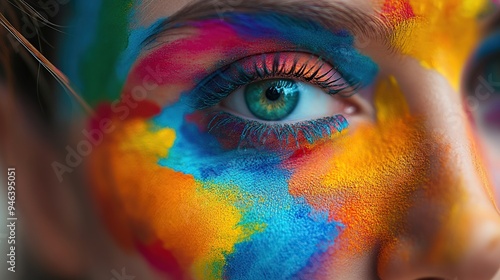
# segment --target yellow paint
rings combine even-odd
[[[375,90],[374,102],[377,114],[377,118],[378,122],[385,123],[390,121],[396,118],[409,117],[410,115],[410,111],[408,105],[404,96],[400,89],[396,80],[392,75],[386,79],[379,82]]]
[[[400,2],[408,1],[413,9],[415,18],[399,22],[396,27],[398,35],[393,37],[395,46],[400,46],[402,52],[419,60],[424,68],[435,70],[447,78],[455,89],[459,89],[461,73],[462,69],[479,39],[480,33],[477,17],[487,9],[488,0],[387,0]]]

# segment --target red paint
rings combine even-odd
[[[173,279],[184,279],[186,278],[179,264],[171,252],[163,248],[162,242],[158,240],[149,245],[145,245],[140,242],[137,242],[137,246],[138,250],[153,267],[160,271],[164,273]]]
[[[408,0],[386,0],[382,8],[381,16],[389,23],[393,25],[397,25],[401,23],[410,19],[415,18],[415,14],[411,5]]]

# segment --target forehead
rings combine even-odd
[[[185,6],[197,1],[198,0],[170,0],[167,2],[163,0],[135,0],[134,2],[132,28],[139,26],[149,26],[158,20],[158,19],[167,17],[182,9]],[[373,11],[374,8],[383,6],[384,2],[398,2],[401,0],[324,0],[321,2],[327,2],[335,5],[336,3],[349,5],[355,7],[360,10],[367,11]],[[216,0],[210,5],[214,12],[217,13],[223,10],[226,11],[233,11],[245,1],[243,0]],[[279,4],[286,5],[291,2],[300,2],[295,0],[279,0]],[[250,0],[257,5],[263,3],[277,1],[261,0]],[[312,0],[308,0],[312,6],[316,1]]]
[[[259,12],[263,10],[272,12],[278,10],[308,19],[321,21],[326,18],[332,19],[347,19],[351,27],[365,29],[372,23],[382,22],[390,30],[383,34],[400,53],[412,56],[431,69],[436,69],[449,79],[457,87],[460,70],[479,37],[480,27],[477,22],[477,18],[485,13],[492,4],[487,0],[328,0],[254,0],[250,3],[242,0],[176,0],[165,3],[159,0],[146,0],[135,3],[131,29],[149,26],[160,19],[169,17],[180,11],[181,15],[187,10],[182,8],[188,4],[191,15],[194,9],[199,19],[201,14],[207,16],[223,17],[228,12],[250,11]],[[453,49],[453,63],[436,58],[436,49],[440,49],[439,53],[447,55],[449,49]],[[365,21],[367,17],[372,16],[373,20]],[[448,65],[441,69],[437,64]],[[348,27],[332,25],[339,28]],[[349,27],[347,30],[355,31]]]
[[[124,1],[102,0],[84,1],[78,0],[75,4],[78,12],[70,25],[69,32],[78,36],[66,36],[61,68],[78,87],[83,89],[82,93],[94,106],[100,100],[119,97],[119,85],[123,83],[129,69],[137,55],[132,55],[143,51],[138,44],[142,30],[148,30],[163,19],[170,18],[184,7],[195,2],[198,8],[202,2],[203,12],[217,16],[226,12],[238,12],[242,5],[252,6],[253,10],[258,10],[270,3],[282,10],[288,7],[316,7],[326,4],[330,9],[324,9],[331,20],[330,11],[342,6],[353,8],[367,15],[373,15],[391,24],[396,30],[400,29],[399,34],[408,35],[400,42],[392,42],[396,45],[405,45],[404,53],[416,58],[428,67],[437,70],[456,84],[460,70],[478,38],[476,18],[488,6],[489,0],[301,0],[254,0],[250,1],[238,0],[131,0]],[[418,24],[399,24],[412,15]],[[336,12],[339,18],[352,18],[352,15]],[[303,15],[307,19],[316,20],[315,14]],[[397,41],[398,37],[387,33],[389,40]],[[294,8],[293,12],[302,14],[304,9]],[[446,54],[446,59],[435,55]],[[103,88],[109,89],[104,95]],[[411,28],[413,32],[404,32]],[[96,69],[103,69],[99,73]]]
[[[313,12],[314,8],[327,12],[339,10],[333,17],[356,19],[353,15],[346,14],[336,7],[346,7],[352,11],[358,11],[364,15],[377,17],[398,29],[403,28],[407,30],[420,28],[419,33],[433,33],[425,31],[429,26],[438,27],[442,29],[449,27],[461,29],[464,25],[471,24],[470,20],[474,20],[492,11],[493,2],[489,0],[278,0],[253,0],[249,2],[242,0],[171,0],[167,1],[159,0],[132,0],[129,21],[129,26],[131,30],[150,26],[162,19],[168,18],[179,12],[183,13],[186,7],[202,6],[196,12],[202,11],[207,15],[222,16],[228,12],[244,11],[248,7],[254,11],[260,10],[273,11],[279,7],[291,6],[300,11],[306,9]],[[313,14],[308,13],[305,17],[315,18]],[[407,24],[410,18],[412,24]],[[414,24],[417,20],[420,24]]]

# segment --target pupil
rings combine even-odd
[[[270,87],[266,90],[266,98],[270,100],[270,101],[274,101],[278,100],[281,96],[281,91],[277,88],[274,86]]]

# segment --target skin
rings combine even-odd
[[[474,17],[451,23],[438,21],[447,17],[431,8],[417,9],[416,1],[410,1],[417,15],[428,20],[417,21],[396,5],[395,13],[388,12],[382,1],[361,0],[353,1],[327,0],[333,6],[340,4],[355,7],[369,15],[379,16],[385,10],[386,22],[394,36],[389,48],[386,40],[359,34],[354,35],[356,50],[378,65],[379,71],[372,84],[350,98],[335,98],[334,113],[346,114],[350,128],[323,141],[304,145],[303,151],[280,159],[279,165],[268,165],[269,173],[278,167],[291,171],[282,184],[280,172],[263,174],[259,179],[270,186],[284,186],[285,192],[273,197],[273,187],[256,194],[246,187],[258,180],[243,178],[240,168],[248,161],[224,156],[225,152],[211,154],[215,160],[207,163],[217,170],[230,170],[234,180],[214,177],[212,181],[200,179],[203,168],[182,149],[177,148],[176,143],[194,141],[183,135],[173,120],[182,94],[197,85],[193,77],[200,73],[209,74],[224,52],[222,36],[214,43],[203,42],[203,46],[210,46],[212,53],[182,52],[194,44],[191,40],[203,32],[209,34],[221,26],[214,23],[205,29],[188,27],[151,48],[140,49],[130,62],[130,71],[124,76],[119,106],[129,110],[113,110],[111,100],[92,102],[97,113],[82,125],[88,130],[102,128],[102,121],[111,120],[112,128],[88,157],[83,173],[91,187],[91,200],[107,231],[95,233],[114,262],[105,264],[100,276],[109,278],[109,267],[123,267],[143,279],[188,278],[219,278],[227,273],[211,269],[219,263],[231,263],[228,256],[234,256],[241,244],[250,241],[273,228],[270,222],[257,219],[245,220],[253,210],[263,215],[255,205],[265,205],[283,216],[300,206],[316,218],[314,227],[297,241],[320,239],[313,249],[327,243],[326,249],[313,251],[314,260],[297,269],[298,277],[324,279],[403,279],[439,278],[452,279],[492,279],[500,268],[500,217],[497,205],[500,201],[500,183],[494,177],[498,170],[499,148],[481,125],[465,112],[462,97],[468,94],[462,85],[467,62],[485,33]],[[150,0],[135,4],[128,28],[130,32],[150,27],[160,19],[173,15],[190,2]],[[70,276],[85,269],[84,261],[77,258],[84,249],[66,245],[58,247],[57,256],[40,257]],[[282,47],[271,39],[233,44],[253,54]],[[310,225],[308,219],[285,220],[277,229],[290,227],[290,238]],[[183,70],[156,77],[144,69],[164,61],[166,69]],[[278,252],[290,259],[306,250],[306,245],[299,249],[290,241]],[[181,122],[206,127],[206,121],[195,113]],[[60,235],[69,244],[75,244],[55,226],[41,240]],[[138,101],[132,94],[137,85],[146,88],[147,94]],[[240,249],[249,266],[260,260]],[[286,265],[277,262],[268,270],[285,273]],[[233,266],[231,272],[247,271],[247,267]],[[32,210],[26,215],[37,221],[37,211]],[[90,255],[100,255],[100,249],[84,251]],[[51,251],[43,248],[50,242],[40,242],[41,252]],[[206,133],[194,134],[207,143]],[[227,159],[227,167],[216,160]]]
[[[372,88],[351,99],[360,109],[349,115],[350,126],[345,139],[309,147],[311,155],[285,160],[285,166],[292,166],[293,174],[288,183],[289,192],[294,197],[302,197],[314,211],[327,212],[330,222],[339,221],[345,226],[329,249],[321,254],[320,268],[304,272],[302,276],[335,279],[371,279],[377,276],[383,279],[414,279],[432,277],[467,279],[490,279],[498,271],[500,255],[500,219],[495,203],[494,187],[486,174],[494,174],[494,166],[483,165],[483,159],[488,153],[476,128],[472,127],[463,110],[457,82],[459,73],[438,63],[465,64],[466,55],[459,55],[473,51],[473,42],[442,60],[436,60],[432,53],[396,46],[396,50],[388,50],[381,41],[356,36],[359,49],[379,66],[380,73]],[[147,206],[141,201],[148,195],[140,188],[130,196],[124,191],[109,191],[109,181],[101,181],[98,165],[93,171],[98,199],[107,205],[111,196],[116,195],[126,201],[125,210],[127,218],[109,226],[123,248],[132,249],[138,232],[123,233],[123,229],[135,219],[145,219],[146,227],[138,241],[147,247],[158,237],[161,244],[180,264],[180,270],[190,268],[198,272],[198,266],[208,261],[201,248],[206,247],[232,254],[238,239],[249,240],[264,228],[250,230],[249,237],[233,229],[241,218],[233,200],[244,194],[231,190],[226,193],[222,191],[224,184],[215,186],[216,194],[202,193],[200,199],[210,206],[198,208],[201,201],[182,201],[186,206],[196,208],[191,216],[200,218],[199,234],[195,230],[186,240],[204,240],[194,245],[200,253],[185,249],[175,238],[191,226],[173,217],[182,213],[176,208],[165,208],[162,204],[176,205],[171,191],[163,196],[161,187],[152,192],[161,198],[159,202],[149,201]],[[143,184],[132,177],[123,177],[130,171],[106,157],[116,158],[117,162],[140,161],[134,168],[144,174],[158,174],[159,178],[149,182],[147,186],[153,186],[169,180],[180,189],[194,184],[188,171],[181,179],[171,179],[174,173],[150,164],[155,161],[155,155],[168,161],[169,155],[161,149],[172,150],[178,131],[167,120],[157,133],[150,134],[151,129],[138,124],[153,117],[145,113],[146,117],[134,122],[127,116],[118,129],[121,136],[100,147],[90,161],[103,163],[117,174],[112,181],[119,186]],[[132,109],[137,109],[128,95],[137,86],[144,82],[144,65],[150,65],[153,61],[174,59],[175,49],[168,50],[164,56],[157,55],[157,51],[183,39],[187,40],[198,31],[187,29],[188,33],[147,50],[141,50],[129,74],[122,94],[124,102]],[[180,93],[193,86],[192,81],[180,78],[193,76],[189,69],[196,68],[188,63],[182,76],[176,79],[174,74],[162,76],[170,80],[148,90],[148,96],[138,105],[153,104],[165,109],[176,107]],[[132,29],[146,28],[159,19],[173,14],[188,2],[179,1],[166,4],[159,1],[150,1],[139,5]],[[385,184],[381,165],[389,165],[389,172],[399,173],[404,182]],[[346,5],[355,5],[370,14],[380,7],[370,1],[347,2]],[[215,212],[212,218],[225,216],[226,221],[213,227],[202,222],[206,212]],[[356,157],[367,158],[378,153],[364,143],[382,147],[381,160],[356,162]],[[233,242],[216,245],[217,234],[212,242],[200,236],[217,232]],[[398,160],[384,157],[394,149],[413,166],[408,169]],[[209,68],[214,62],[211,56],[193,58],[202,67]],[[389,19],[395,33],[404,41],[403,30],[397,33],[401,19]],[[358,200],[353,200],[344,194],[347,183],[355,185],[352,193]],[[131,156],[121,156],[112,146],[123,145]],[[147,147],[159,147],[158,151],[144,152],[143,156],[133,154]],[[180,229],[164,228],[164,220],[171,220]],[[390,139],[400,139],[388,144],[375,136],[381,134]],[[399,103],[384,95],[390,93],[400,97]],[[337,161],[346,163],[347,171],[335,166]],[[105,212],[109,220],[113,220],[117,212]],[[197,278],[207,277],[197,272],[191,272],[190,276]],[[141,209],[142,217],[134,217],[136,209]],[[402,126],[395,123],[398,118],[407,122]],[[179,168],[174,161],[166,168]],[[137,139],[128,137],[129,133],[140,135]],[[408,27],[418,30],[420,22]],[[343,179],[343,174],[360,174]],[[329,155],[316,163],[315,159],[323,155]],[[384,131],[377,123],[390,127]],[[224,261],[219,255],[209,257]],[[304,180],[313,181],[304,187]],[[349,150],[350,154],[341,152],[343,148]],[[363,147],[357,150],[348,145]],[[450,116],[442,112],[456,112]],[[137,196],[137,202],[128,203]],[[361,42],[369,42],[364,46],[359,46]],[[167,269],[167,274],[177,270]],[[406,175],[414,171],[416,176]],[[333,6],[339,2],[329,1]],[[386,180],[395,180],[390,175]],[[392,193],[388,198],[384,193]],[[374,172],[372,177],[365,175]]]

